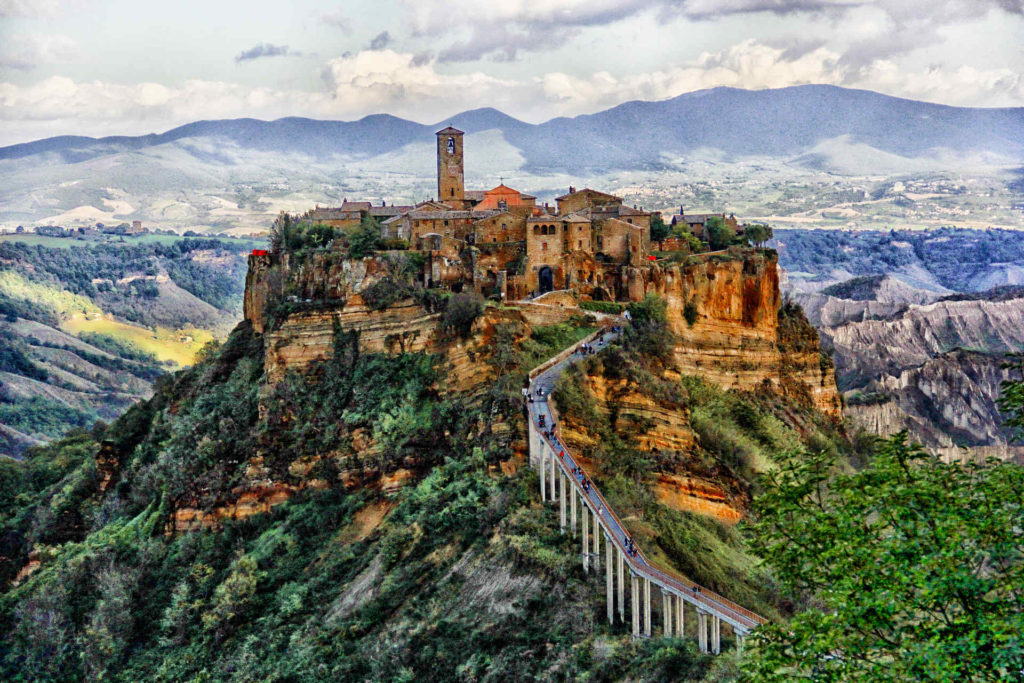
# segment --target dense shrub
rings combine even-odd
[[[625,304],[615,302],[599,301],[581,301],[580,307],[587,310],[611,314],[615,315],[620,314],[625,310]]]
[[[697,322],[699,313],[698,312],[698,308],[695,300],[691,298],[684,305],[683,316],[689,326],[692,327]]]
[[[474,293],[466,292],[452,296],[444,312],[442,320],[443,328],[464,338],[468,338],[471,334],[473,324],[484,311],[484,301],[480,296]]]

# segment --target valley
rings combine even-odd
[[[110,421],[136,402],[151,395],[153,384],[164,373],[190,365],[207,345],[225,337],[240,314],[247,243],[159,236],[131,242],[107,242],[10,234],[0,240],[0,333],[5,349],[0,365],[0,454],[20,456],[27,448],[63,434],[69,429],[90,429],[97,420]]]
[[[1006,354],[1024,351],[1024,243],[1014,231],[971,231],[949,229],[923,232],[885,232],[831,233],[776,231],[780,259],[789,269],[782,288],[803,307],[812,323],[818,328],[823,348],[833,355],[839,387],[845,394],[847,415],[874,433],[886,435],[906,428],[929,449],[947,458],[996,456],[1020,461],[1024,456],[1024,447],[1015,443],[996,402],[1004,382],[1019,379],[1005,364]]]

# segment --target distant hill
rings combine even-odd
[[[485,189],[504,181],[549,203],[571,185],[596,187],[622,195],[628,202],[662,211],[683,204],[695,211],[733,211],[742,217],[758,217],[778,227],[931,227],[953,223],[968,227],[1024,227],[1020,186],[1024,163],[1024,109],[967,109],[906,100],[865,91],[813,85],[761,91],[715,88],[656,102],[633,101],[593,114],[529,124],[489,107],[463,112],[429,125],[381,114],[354,121],[326,121],[292,117],[271,121],[251,119],[198,121],[158,134],[96,138],[63,136],[0,148],[0,229],[46,223],[76,227],[134,220],[179,231],[252,233],[265,230],[280,211],[301,212],[315,205],[333,205],[346,198],[409,204],[435,195],[434,131],[451,124],[466,131],[466,182],[470,188]],[[980,289],[1009,283],[998,275]]]
[[[735,156],[804,156],[807,164],[821,163],[821,144],[838,139],[889,154],[912,158],[940,151],[991,155],[1024,161],[1024,108],[987,109],[952,107],[903,99],[866,91],[819,85],[809,85],[770,90],[752,91],[723,87],[689,93],[660,102],[631,101],[598,113],[529,124],[488,108],[464,112],[429,126],[386,115],[374,115],[352,122],[316,120],[292,117],[271,121],[244,119],[194,122],[163,133],[136,137],[95,138],[64,136],[0,148],[0,159],[9,160],[54,153],[67,164],[121,152],[138,151],[188,138],[214,138],[229,141],[243,148],[323,157],[334,155],[373,157],[425,139],[448,122],[470,133],[496,129],[525,156],[527,167],[535,171],[583,172],[595,167],[628,169],[657,168],[663,164],[663,156],[711,148]]]
[[[153,382],[166,371],[190,363],[207,339],[226,336],[241,314],[241,298],[247,264],[247,242],[209,239],[185,239],[123,243],[104,243],[82,240],[50,240],[55,246],[27,244],[12,236],[0,240],[0,456],[20,456],[26,448],[59,436],[71,428],[89,428],[98,419],[116,419],[128,406],[151,395]]]

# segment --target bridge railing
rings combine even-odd
[[[644,562],[639,562],[626,549],[624,539],[609,529],[601,514],[596,514],[602,528],[621,553],[633,572],[677,593],[684,600],[712,612],[743,629],[752,629],[768,620],[712,591],[706,589],[678,574],[665,572],[652,566],[648,557],[637,547],[637,553]],[[559,471],[572,481],[572,487],[579,492],[584,505],[594,512],[589,497],[564,460],[560,457],[551,441],[539,431],[535,423],[536,417],[531,409],[530,430],[536,433],[551,452],[553,459],[558,463]],[[600,334],[600,330],[532,370],[530,376],[531,380],[550,369],[570,356],[582,342],[595,338]],[[612,518],[620,529],[625,531],[626,527],[595,484],[591,489],[608,516]],[[699,592],[694,591],[695,586]]]

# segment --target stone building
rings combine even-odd
[[[556,198],[556,207],[539,206],[535,197],[501,183],[487,191],[465,189],[464,132],[450,126],[436,132],[437,176],[437,198],[410,206],[374,207],[368,202],[345,202],[338,208],[316,208],[303,218],[343,227],[357,224],[366,214],[381,219],[381,238],[407,241],[410,248],[425,253],[424,283],[470,286],[484,293],[515,298],[562,288],[575,288],[596,298],[615,298],[625,288],[624,269],[646,263],[650,249],[651,212],[624,205],[621,197],[589,188],[576,189]]]

